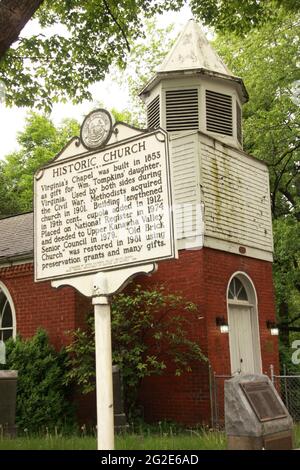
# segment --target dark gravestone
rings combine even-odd
[[[17,371],[0,371],[0,426],[4,435],[7,435],[13,437],[16,435],[15,417],[16,407],[16,399],[17,379],[18,375]]]
[[[122,384],[120,372],[118,366],[113,366],[113,385],[114,407],[114,427],[116,432],[121,431],[127,427],[126,417],[124,411],[123,397],[122,388]]]
[[[264,375],[239,375],[225,382],[225,426],[228,444],[228,449],[245,450],[274,449],[282,450],[293,448],[293,424],[292,419],[288,412],[279,395],[268,377]]]

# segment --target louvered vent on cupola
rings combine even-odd
[[[166,128],[169,132],[195,129],[199,129],[198,104],[198,89],[186,89],[182,90],[166,91]]]
[[[149,129],[154,129],[159,127],[160,125],[160,100],[159,96],[156,96],[150,103],[147,107],[147,124]]]
[[[232,96],[223,94],[209,90],[206,90],[206,127],[207,131],[213,132],[226,135],[231,136],[233,135],[232,112]]]
[[[242,113],[241,108],[238,103],[236,103],[236,107],[237,125],[237,138],[240,144],[242,144]]]

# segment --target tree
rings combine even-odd
[[[14,214],[18,212],[18,204],[15,197],[15,193],[9,193],[7,181],[4,175],[4,162],[0,160],[0,218],[3,217]]]
[[[7,156],[5,160],[0,166],[0,179],[4,184],[0,186],[0,217],[28,211],[32,210],[33,198],[33,176],[37,169],[55,157],[55,156],[64,146],[70,138],[79,133],[79,124],[74,120],[64,120],[61,125],[56,128],[51,120],[47,116],[34,113],[29,113],[24,131],[19,134],[18,139],[21,149]]]
[[[130,292],[114,295],[112,303],[112,329],[113,363],[119,366],[123,379],[125,402],[127,415],[134,416],[137,409],[138,390],[142,379],[147,376],[164,373],[166,370],[171,371],[177,376],[185,372],[190,372],[199,361],[206,361],[205,357],[201,351],[196,340],[189,339],[191,318],[197,314],[197,307],[177,294],[166,293],[163,287],[159,287],[153,290],[143,290],[138,284]],[[72,333],[73,340],[67,348],[70,355],[68,378],[67,382],[76,382],[85,394],[95,389],[95,354],[93,316],[88,319],[88,326],[86,330],[79,329]]]
[[[20,33],[23,28],[44,0],[2,0],[0,6],[0,59],[12,44],[17,40]]]
[[[144,104],[138,95],[141,89],[154,74],[166,55],[172,47],[174,40],[174,25],[170,25],[166,28],[158,28],[155,19],[149,19],[145,21],[145,33],[144,37],[135,41],[130,44],[130,52],[128,55],[128,64],[124,70],[118,68],[112,69],[112,75],[115,81],[121,85],[127,83],[130,100],[129,109],[130,107],[130,115],[133,123],[141,128],[146,127],[146,110]]]
[[[280,333],[281,340],[284,352],[284,347],[288,349],[293,340],[296,339],[295,334],[300,333],[300,239],[299,230],[300,232],[299,222],[292,216],[276,218],[273,223],[275,251],[274,262],[274,276]],[[291,361],[291,354],[288,359]]]
[[[220,52],[234,72],[243,77],[250,94],[250,101],[244,108],[244,148],[250,153],[266,162],[270,168],[272,203],[272,211],[274,218],[284,215],[293,213],[295,218],[300,222],[300,208],[297,203],[297,199],[300,195],[299,190],[299,170],[298,166],[300,146],[300,117],[299,104],[294,93],[295,86],[300,77],[298,62],[300,47],[300,15],[294,16],[285,16],[281,13],[277,19],[277,23],[267,24],[261,30],[252,32],[242,40],[235,36],[226,35],[217,42]]]
[[[156,14],[171,10],[177,11],[185,4],[187,0],[125,0],[121,3],[114,0],[87,0],[83,2],[79,0],[44,0],[34,15],[41,27],[41,33],[26,37],[21,37],[15,34],[13,39],[18,38],[13,48],[8,49],[0,62],[0,79],[4,82],[6,89],[6,103],[21,106],[35,106],[49,110],[53,102],[71,99],[77,103],[90,98],[89,85],[103,79],[112,64],[124,65],[128,59],[128,53],[131,43],[144,35],[144,18],[151,18]],[[220,31],[233,30],[243,34],[252,28],[276,19],[279,6],[286,11],[299,11],[299,3],[292,0],[243,0],[191,0],[190,5],[195,17]],[[6,0],[0,3],[0,17],[4,18],[9,31],[14,18],[7,16]],[[19,24],[26,24],[26,14]],[[25,5],[25,0],[13,3]],[[28,2],[35,6],[37,2]]]
[[[31,211],[33,206],[33,177],[38,168],[44,165],[55,157],[63,148],[72,137],[79,135],[79,123],[73,119],[64,119],[60,125],[56,127],[48,116],[32,112],[27,115],[25,127],[19,134],[17,139],[21,149],[6,156],[4,161],[0,161],[0,218],[24,212]],[[111,113],[116,121],[122,121],[132,124],[133,120],[131,113],[127,111],[120,112],[112,108]],[[101,107],[102,103],[98,103],[96,107]]]
[[[14,48],[10,48],[0,62],[0,76],[6,87],[6,104],[15,104],[19,106],[31,106],[35,105],[39,108],[50,109],[53,103],[59,100],[64,101],[70,98],[75,102],[80,102],[84,99],[91,98],[88,88],[90,84],[102,80],[112,64],[124,65],[126,61],[126,55],[130,47],[128,43],[143,35],[143,16],[152,16],[163,9],[174,8],[183,2],[163,2],[135,0],[127,0],[120,3],[113,0],[90,0],[83,2],[76,0],[45,0],[35,15],[42,28],[47,28],[39,34],[29,37],[20,37]]]
[[[14,370],[18,370],[16,422],[22,432],[25,428],[30,432],[39,432],[59,426],[65,428],[69,425],[74,426],[74,411],[70,402],[70,389],[64,384],[67,364],[67,355],[64,349],[58,352],[49,343],[49,339],[45,330],[39,329],[33,337],[29,339],[23,339],[17,336],[16,340],[10,339],[6,342],[7,354],[7,364],[1,368]]]
[[[254,29],[273,22],[276,22],[279,8],[286,12],[300,12],[300,3],[296,0],[230,0],[191,0],[190,4],[193,14],[207,25],[212,27],[219,32],[233,32],[239,35],[243,35]]]
[[[300,331],[300,157],[300,125],[299,92],[298,86],[300,77],[298,62],[300,47],[300,14],[293,15],[277,10],[277,19],[249,33],[242,39],[233,34],[227,34],[219,37],[216,43],[220,53],[233,72],[244,79],[251,99],[244,107],[244,147],[246,151],[267,163],[270,174],[271,198],[275,249],[274,258],[274,274],[276,293],[278,321],[281,328],[281,339],[285,345],[289,347],[289,331]]]

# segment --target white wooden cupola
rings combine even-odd
[[[200,27],[194,20],[190,20],[152,79],[145,86],[139,95],[146,102],[148,127],[152,129],[160,126],[168,131],[172,177],[173,207],[175,216],[176,236],[179,249],[193,249],[205,247],[263,260],[272,261],[273,250],[268,168],[264,163],[246,154],[242,148],[242,106],[249,98],[242,79],[233,75],[210,45]]]
[[[180,133],[192,130],[198,130],[242,150],[242,106],[248,99],[248,95],[242,80],[231,73],[218,55],[213,49],[206,38],[204,33],[194,20],[190,20],[180,35],[154,76],[141,91],[140,95],[146,104],[147,110],[147,122],[148,128],[162,127],[170,133]]]

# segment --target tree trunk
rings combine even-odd
[[[288,321],[288,306],[286,302],[282,302],[279,307],[280,320],[279,324],[280,332],[280,338],[282,342],[282,343],[285,347],[289,347],[289,332],[288,328],[281,328],[280,326],[280,322],[284,323]]]
[[[17,40],[20,32],[44,0],[1,0],[0,3],[0,59],[4,56],[5,52],[9,49],[13,42]]]

